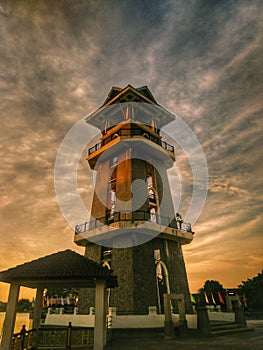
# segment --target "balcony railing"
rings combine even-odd
[[[134,212],[116,212],[111,216],[107,216],[93,220],[89,222],[86,222],[82,224],[76,225],[75,230],[75,234],[80,234],[88,231],[94,229],[109,225],[115,222],[126,221],[134,222],[138,221],[143,222],[149,222],[160,225],[173,228],[192,233],[191,224],[189,223],[182,222],[180,228],[178,223],[173,219],[155,214],[152,214],[146,211],[136,211]]]
[[[152,134],[148,133],[144,130],[137,128],[129,128],[131,129],[121,128],[123,129],[119,129],[116,133],[112,134],[107,138],[98,143],[92,147],[88,150],[88,155],[90,155],[101,148],[102,147],[112,141],[116,138],[120,136],[127,136],[131,137],[136,136],[142,136],[158,145],[167,150],[171,152],[174,152],[174,146],[171,145],[157,137],[153,136]]]

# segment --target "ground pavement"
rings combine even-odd
[[[164,337],[162,333],[157,333],[153,336],[149,334],[141,335],[143,334],[125,335],[118,335],[118,337],[113,337],[112,341],[106,347],[107,350],[182,350],[256,350],[263,350],[263,320],[258,320],[252,321],[247,321],[249,327],[256,329],[252,332],[238,333],[231,335],[220,336],[216,337],[202,338],[192,332],[187,336],[177,336],[172,340],[164,340]]]

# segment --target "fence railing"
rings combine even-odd
[[[116,133],[109,135],[109,137],[100,142],[96,144],[88,150],[88,155],[90,155],[101,148],[102,147],[112,141],[116,138],[120,136],[127,136],[131,137],[142,136],[159,145],[163,148],[171,152],[174,152],[174,146],[171,145],[157,137],[151,134],[146,132],[145,130],[137,128],[129,128],[131,129],[121,128],[123,129],[119,129]]]
[[[111,216],[107,216],[93,220],[89,222],[86,222],[82,224],[76,225],[75,230],[75,234],[80,234],[88,231],[93,229],[102,227],[106,225],[109,225],[115,222],[126,221],[136,222],[137,221],[141,221],[145,222],[145,221],[164,226],[182,230],[183,231],[192,232],[191,225],[192,224],[183,222],[179,225],[173,217],[173,219],[155,214],[152,214],[146,211],[137,211],[133,212],[114,212]]]
[[[39,328],[38,330],[34,329],[27,331],[23,325],[21,332],[13,334],[12,343],[12,350],[25,350],[30,349],[34,347],[40,349],[54,349],[58,348],[67,349],[85,349],[93,346],[94,342],[94,328],[84,327],[73,327],[70,321],[68,327],[47,327]]]
[[[12,349],[15,350],[19,350],[30,349],[35,345],[36,339],[36,329],[29,330],[27,331],[24,325],[19,333],[17,333],[13,334],[12,341]]]

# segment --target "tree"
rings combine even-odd
[[[32,310],[32,304],[29,299],[20,299],[18,302],[17,311],[20,312],[28,312]]]
[[[46,294],[49,298],[54,297],[64,297],[62,298],[71,297],[78,297],[79,293],[79,289],[75,288],[70,288],[72,289],[66,288],[52,288],[48,289]]]
[[[201,304],[205,304],[206,303],[204,294],[205,295],[206,294],[209,304],[214,304],[214,302],[218,305],[222,304],[222,302],[220,302],[220,295],[224,300],[226,294],[225,289],[224,289],[222,284],[215,280],[206,280],[203,287],[200,290],[199,288],[199,292],[202,296],[201,300]]]
[[[246,301],[248,309],[254,310],[257,311],[263,310],[263,270],[262,273],[260,273],[256,276],[251,279],[250,277],[247,281],[242,281],[242,284],[238,286],[239,289]]]

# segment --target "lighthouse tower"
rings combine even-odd
[[[186,271],[181,246],[192,242],[193,234],[190,224],[186,224],[174,210],[167,172],[175,164],[174,148],[160,134],[161,128],[174,120],[173,115],[158,104],[147,86],[136,88],[129,85],[123,89],[115,87],[112,88],[102,107],[87,118],[87,122],[100,129],[101,135],[100,141],[89,148],[87,158],[90,168],[96,172],[96,179],[90,221],[83,224],[77,225],[74,240],[77,245],[85,246],[85,256],[113,269],[118,278],[118,288],[109,292],[108,305],[116,308],[118,314],[148,314],[148,306],[156,306],[159,313],[163,313],[163,293],[183,293],[185,300],[186,313],[192,313],[192,309]],[[80,305],[80,312],[90,306],[94,306],[94,297],[88,289]]]

